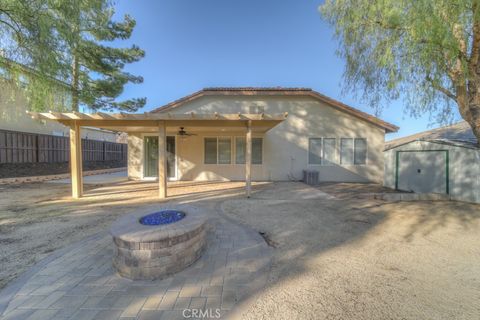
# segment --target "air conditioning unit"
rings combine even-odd
[[[319,172],[316,170],[303,170],[303,182],[309,185],[318,185],[319,183]]]

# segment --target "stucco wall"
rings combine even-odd
[[[475,149],[470,149],[462,147],[423,141],[415,141],[384,152],[385,160],[385,172],[384,185],[390,188],[395,188],[396,152],[410,150],[448,150],[449,154],[449,184],[450,194],[453,199],[464,201],[480,203],[480,151]],[[443,171],[443,167],[438,169]]]
[[[190,112],[203,113],[249,113],[252,106],[263,107],[265,113],[274,114],[288,112],[288,117],[285,121],[269,131],[264,135],[263,156],[263,165],[253,165],[253,180],[280,180],[301,179],[303,169],[319,169],[321,181],[344,181],[361,182],[370,181],[383,182],[384,159],[382,150],[384,146],[384,130],[368,122],[329,106],[309,97],[265,96],[261,97],[217,96],[209,96],[200,98],[182,106],[168,111],[172,113],[186,113]],[[213,179],[244,180],[244,165],[203,165],[203,136],[226,136],[245,135],[245,132],[202,132],[197,136],[189,137],[183,140],[178,138],[179,178],[185,180],[202,180]],[[336,150],[337,164],[333,166],[308,165],[308,141],[309,137],[317,137],[336,138]],[[340,149],[340,138],[366,138],[368,142],[367,165],[339,165]],[[169,128],[175,131],[179,128]],[[129,144],[129,151],[133,146]]]

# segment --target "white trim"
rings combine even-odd
[[[338,138],[329,136],[325,137],[318,137],[314,136],[312,137],[308,137],[307,144],[307,165],[310,166],[322,166],[329,167],[333,166],[341,164],[340,163],[339,144],[340,139]],[[310,140],[313,139],[320,139],[321,141],[321,146],[320,163],[310,163]],[[325,146],[324,141],[326,139],[334,139],[335,141],[334,156],[334,162],[332,163],[325,163],[324,146]]]
[[[179,160],[178,153],[178,136],[176,135],[170,135],[167,133],[166,137],[174,137],[175,145],[175,158],[174,162],[175,166],[174,171],[174,176],[172,177],[167,177],[168,179],[168,181],[177,181],[178,179],[178,158]]]
[[[202,154],[202,161],[203,165],[208,166],[216,166],[214,165],[220,166],[224,166],[233,165],[233,158],[232,160],[233,154],[232,141],[234,140],[232,136],[224,136],[226,135],[219,136],[215,136],[205,135],[207,136],[202,136],[203,143]],[[230,139],[230,163],[219,163],[219,154],[218,141],[222,138],[226,138]],[[216,163],[205,163],[205,139],[207,138],[212,138],[216,139]]]
[[[368,163],[368,140],[367,138],[357,137],[355,139],[354,137],[354,142],[353,151],[354,149],[353,158],[353,164],[356,166],[366,166]],[[365,163],[361,164],[355,164],[355,152],[356,140],[357,140],[360,139],[365,140],[365,149],[366,147],[365,154]]]
[[[146,177],[145,174],[145,137],[150,136],[159,137],[159,135],[154,133],[142,133],[141,138],[142,136],[142,145],[141,166],[141,175],[140,179],[144,181],[157,181],[159,177]],[[178,179],[178,136],[176,135],[172,135],[167,133],[166,137],[174,137],[175,139],[175,176],[170,178],[169,176],[168,181],[177,181]]]
[[[265,157],[265,152],[264,143],[265,137],[263,136],[258,136],[252,135],[252,146],[253,144],[253,139],[261,139],[262,143],[262,161],[260,164],[256,164],[252,162],[252,166],[260,166],[264,165]],[[246,137],[244,136],[240,136],[236,135],[238,136],[233,136],[233,140],[234,144],[233,145],[234,153],[233,157],[234,161],[231,163],[235,165],[243,166],[246,164],[244,163],[237,163],[236,152],[236,142],[238,138],[240,138],[245,139],[245,143],[246,143]],[[252,151],[252,160],[253,162],[253,149]]]
[[[369,155],[368,148],[368,139],[363,137],[341,137],[339,140],[339,164],[342,166],[348,167],[353,166],[358,167],[367,166],[368,164],[368,153]],[[341,140],[344,139],[348,139],[353,140],[352,147],[352,163],[350,164],[342,164],[341,161],[342,157],[341,156],[342,149],[341,151]],[[358,139],[362,139],[366,141],[366,148],[365,163],[361,164],[355,164],[355,141]]]

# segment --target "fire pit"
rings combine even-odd
[[[206,245],[206,234],[208,230],[208,216],[206,212],[194,207],[182,205],[170,208],[162,208],[149,213],[142,212],[128,215],[117,220],[112,226],[110,231],[114,241],[114,252],[113,265],[121,276],[131,279],[159,279],[180,271],[187,267],[199,258]]]
[[[161,225],[173,223],[178,221],[184,218],[186,214],[182,212],[177,210],[163,210],[161,211],[146,215],[139,219],[139,222],[144,225]]]

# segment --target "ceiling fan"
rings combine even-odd
[[[197,134],[189,133],[188,132],[184,130],[184,127],[180,127],[180,131],[179,129],[178,134],[180,136],[194,136]]]

